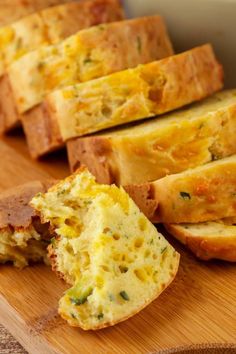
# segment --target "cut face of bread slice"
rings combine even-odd
[[[22,0],[1,0],[0,5],[0,27],[1,27],[14,22],[25,16],[51,6],[53,6],[69,2],[72,0],[26,0],[28,1]]]
[[[156,201],[156,206],[145,214],[154,222],[160,222],[169,224],[176,223],[196,223],[221,219],[236,216],[236,155],[209,163],[205,165],[181,173],[168,176],[153,182],[142,185],[132,185],[125,187],[127,191],[136,202],[142,211],[148,200]],[[142,189],[146,191],[148,186],[150,192],[147,194],[142,193]]]
[[[170,57],[135,68],[117,73],[95,80],[61,89],[48,95],[41,107],[31,112],[23,118],[23,123],[29,142],[30,149],[33,153],[35,158],[62,145],[63,141],[114,126],[164,113],[205,97],[220,89],[222,85],[221,68],[215,59],[211,46],[205,45],[175,56]],[[37,146],[33,145],[35,139],[29,138],[33,129],[42,131],[40,142]],[[209,64],[213,67],[209,77]],[[42,150],[36,150],[40,145]],[[184,73],[180,77],[179,72]]]
[[[141,63],[145,63],[171,55],[173,52],[169,38],[163,21],[160,16],[152,16],[97,26],[79,32],[57,45],[47,47],[30,53],[11,65],[9,69],[9,75],[17,107],[19,113],[23,113],[42,102],[45,95],[56,89],[64,86],[86,81],[137,65]]]
[[[167,231],[185,245],[199,258],[203,260],[218,259],[234,262],[236,261],[236,226],[228,222],[224,222],[222,219],[218,221],[214,221],[196,224],[172,224],[164,225]]]
[[[99,185],[86,169],[61,182],[52,188],[45,194],[41,194],[33,199],[31,204],[40,215],[42,220],[50,223],[57,236],[52,244],[51,253],[54,257],[54,267],[73,287],[67,291],[60,301],[59,310],[62,317],[68,321],[70,325],[81,327],[86,330],[91,329],[97,329],[113,325],[128,318],[138,312],[156,298],[168,285],[174,278],[178,268],[179,255],[139,210],[123,189],[115,186]]]
[[[15,127],[16,123],[19,123],[19,115],[17,111],[8,74],[3,75],[9,66],[12,63],[27,53],[46,45],[57,43],[80,30],[99,24],[121,20],[125,17],[119,1],[120,0],[83,0],[49,8],[24,18],[4,28],[0,29],[0,49],[2,61],[0,67],[0,76],[4,75],[0,79],[0,104],[1,108],[0,125],[0,134],[9,130]],[[42,62],[38,63],[40,69]]]
[[[33,209],[28,204],[35,194],[46,191],[51,182],[42,183],[38,181],[34,181],[8,190],[0,194],[0,263],[13,262],[16,267],[23,268],[30,262],[42,261],[43,260],[48,264],[47,251],[47,247],[50,241],[51,236],[49,232],[48,225],[42,225]]]
[[[167,175],[177,173],[236,153],[235,137],[236,133],[236,90],[219,92],[210,98],[178,111],[153,120],[145,121],[144,123],[121,129],[117,129],[110,132],[88,137],[73,139],[67,143],[68,152],[71,170],[75,171],[80,165],[86,165],[99,183],[114,183],[118,185],[139,184],[159,179]]]

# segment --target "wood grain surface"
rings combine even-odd
[[[95,332],[85,332],[79,329],[69,327],[57,314],[57,304],[66,286],[48,267],[41,265],[36,265],[20,271],[8,265],[0,267],[0,321],[29,352],[35,354],[63,354],[77,354],[96,353],[100,354],[151,353],[236,353],[236,265],[219,262],[204,263],[198,261],[180,245],[172,241],[181,254],[181,264],[177,277],[170,287],[155,301],[139,314],[131,319],[116,326]],[[0,190],[31,180],[47,178],[49,175],[55,178],[64,177],[69,174],[65,152],[59,153],[39,162],[34,162],[30,158],[22,135],[13,135],[0,141]]]

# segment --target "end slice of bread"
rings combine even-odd
[[[123,189],[115,186],[99,185],[87,170],[82,170],[53,187],[45,194],[41,194],[33,199],[31,204],[39,214],[43,222],[49,222],[57,236],[52,243],[50,252],[54,259],[54,269],[73,285],[60,300],[59,313],[73,326],[78,326],[86,330],[92,329],[94,330],[113,325],[130,317],[137,313],[159,296],[175,277],[179,262],[179,255],[173,248],[140,211],[132,200]]]
[[[226,158],[208,163],[202,166],[179,173],[164,177],[156,181],[141,185],[131,185],[124,187],[135,200],[137,193],[143,197],[137,199],[137,203],[141,210],[150,214],[145,213],[149,219],[155,222],[171,224],[174,223],[195,223],[218,220],[223,218],[236,217],[236,154]],[[149,187],[149,192],[148,196],[149,202],[152,201],[153,208],[148,210],[144,209],[147,201],[147,196],[140,190],[145,190]]]
[[[39,192],[45,192],[50,185],[52,185],[51,180],[44,183],[37,181],[33,181],[8,190],[0,194],[0,263],[12,262],[17,267],[22,268],[28,265],[29,262],[44,261],[48,264],[47,251],[47,247],[50,241],[51,235],[47,224],[42,225],[33,208],[28,205],[33,196]]]
[[[236,262],[236,225],[228,223],[229,221],[220,220],[218,221],[214,221],[196,224],[165,224],[166,230],[177,239],[193,252],[198,258],[203,260],[218,259],[224,260],[232,262]]]

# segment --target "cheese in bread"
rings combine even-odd
[[[12,262],[17,267],[22,268],[28,265],[29,262],[36,262],[44,260],[48,264],[47,251],[47,247],[50,241],[51,236],[47,225],[42,225],[34,210],[28,205],[33,196],[39,192],[45,192],[51,183],[43,183],[38,181],[34,181],[5,191],[0,194],[0,263]]]
[[[81,31],[65,40],[57,45],[45,47],[30,53],[21,58],[10,66],[8,73],[19,113],[23,113],[38,104],[41,103],[46,94],[58,88],[99,77],[117,71],[171,55],[173,52],[163,19],[159,16],[146,17],[100,25],[92,28]]]
[[[68,140],[67,147],[71,170],[75,171],[81,164],[86,165],[99,183],[114,183],[118,185],[137,184],[156,180],[170,174],[174,174],[236,153],[235,137],[236,133],[236,90],[229,90],[220,92],[209,98],[180,110],[156,119],[143,122],[143,123],[87,137]]]
[[[212,221],[196,224],[169,224],[165,225],[166,230],[194,253],[198,258],[203,260],[218,259],[234,262],[236,262],[236,225],[231,224],[227,223],[222,220]]]
[[[145,307],[158,296],[174,278],[178,268],[179,260],[179,255],[139,210],[123,189],[115,186],[99,185],[87,170],[82,170],[56,185],[45,194],[40,194],[33,199],[31,204],[39,214],[43,222],[49,222],[57,236],[53,241],[51,247],[51,254],[54,258],[54,266],[72,286],[61,298],[59,306],[59,314],[73,326],[78,326],[86,330],[97,329],[113,325],[130,317]]]
[[[196,223],[221,219],[236,216],[236,155],[212,162],[199,167],[165,177],[156,181],[144,184],[126,186],[125,188],[140,208],[142,211],[149,199],[156,202],[155,208],[148,210],[147,216],[154,222],[160,222],[168,224],[177,223]],[[148,194],[141,193],[148,188]]]

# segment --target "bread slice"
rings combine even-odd
[[[236,216],[236,155],[212,162],[202,166],[182,172],[178,174],[170,175],[156,181],[141,185],[130,185],[125,188],[130,195],[134,199],[142,211],[148,200],[156,201],[156,205],[153,203],[154,208],[148,211],[147,215],[153,222],[170,224],[175,223],[196,223],[221,219]],[[148,187],[149,193],[142,193],[142,190],[146,191]]]
[[[236,90],[230,90],[221,92],[205,100],[178,111],[153,120],[146,121],[140,124],[114,130],[109,132],[87,137],[72,139],[67,145],[71,170],[75,171],[81,164],[87,166],[98,182],[103,183],[114,183],[118,185],[139,184],[159,179],[167,175],[176,173],[202,165],[213,160],[225,157],[236,153],[235,137],[236,133]]]
[[[24,55],[43,46],[57,43],[70,36],[78,31],[99,24],[121,20],[125,17],[119,0],[83,0],[49,8],[33,14],[20,20],[17,22],[0,29],[0,46],[2,61],[0,68],[0,89],[1,121],[0,125],[4,127],[2,133],[14,128],[15,124],[19,122],[19,116],[16,109],[8,74],[2,76],[7,69],[9,65]]]
[[[35,140],[29,137],[29,146],[33,156],[37,157],[55,148],[57,141],[58,147],[67,140],[76,136],[80,136],[114,126],[164,113],[207,96],[218,90],[222,87],[222,68],[216,61],[211,45],[205,45],[183,53],[121,72],[82,84],[66,87],[49,94],[41,107],[41,112],[37,109],[37,122],[33,119],[36,109],[23,118],[26,135],[29,136],[33,130],[45,128],[45,132],[41,134],[40,143],[41,149],[37,152],[35,146],[31,146]],[[213,70],[208,70],[210,64]],[[50,137],[47,141],[44,137]],[[183,75],[179,76],[180,71]]]
[[[59,314],[73,326],[78,326],[86,330],[97,329],[113,325],[134,315],[159,296],[175,277],[179,262],[179,255],[173,248],[139,210],[123,189],[115,186],[99,185],[87,170],[82,170],[63,181],[49,190],[48,193],[39,195],[32,200],[31,204],[40,215],[44,222],[50,222],[51,227],[55,230],[57,237],[52,244],[57,270],[63,274],[72,287],[62,297],[59,304]]]
[[[219,259],[232,262],[236,262],[236,226],[231,224],[226,223],[222,220],[217,221],[211,221],[203,223],[195,224],[169,224],[165,225],[166,230],[194,253],[199,259],[206,260],[215,259]]]
[[[54,6],[60,4],[66,3],[72,1],[70,0],[16,0],[1,0],[0,5],[0,27],[1,27],[14,22],[25,16],[51,6]]]
[[[47,191],[48,187],[52,185],[52,181],[47,181],[43,183],[38,181],[33,181],[10,189],[0,194],[0,263],[12,262],[17,267],[22,268],[28,265],[29,262],[44,261],[48,264],[47,251],[47,247],[50,241],[51,236],[47,224],[42,225],[34,210],[28,204],[33,197],[38,193]]]
[[[47,47],[30,53],[11,65],[9,72],[10,79],[19,113],[23,113],[41,103],[46,94],[60,87],[80,82],[82,82],[130,67],[134,67],[140,63],[144,63],[171,55],[173,52],[169,38],[163,21],[160,16],[152,16],[105,24],[81,31],[65,40],[61,43],[57,45]]]

